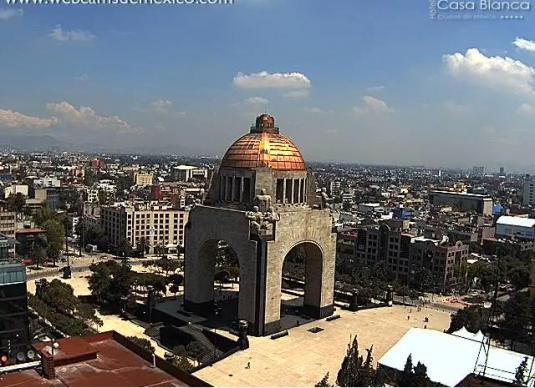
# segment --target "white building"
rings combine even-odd
[[[512,238],[512,237],[524,239],[535,240],[535,219],[525,218],[521,217],[507,216],[502,216],[497,219],[496,225],[496,236],[501,237]]]
[[[329,191],[331,196],[336,196],[340,195],[341,191],[341,182],[337,180],[330,182],[330,186]]]
[[[101,224],[112,246],[118,247],[125,239],[135,249],[143,238],[149,249],[149,253],[154,253],[154,247],[159,246],[166,248],[171,252],[184,245],[184,229],[188,219],[189,210],[177,210],[168,205],[152,201],[154,202],[129,202],[117,203],[111,206],[101,206]]]
[[[143,187],[149,186],[153,184],[153,174],[151,173],[137,172],[139,173],[135,173],[135,182],[136,186]]]
[[[15,195],[19,193],[27,197],[28,197],[29,189],[28,185],[13,185],[6,187],[4,190],[4,198],[6,199],[11,195]]]
[[[527,206],[532,205],[530,206],[535,206],[535,176],[532,176],[524,181],[523,190],[523,204]]]
[[[44,188],[57,188],[61,187],[61,180],[57,178],[54,177],[50,177],[46,176],[48,177],[39,178],[34,180],[33,183],[36,187],[37,186]]]
[[[184,165],[180,165],[173,168],[174,173],[175,177],[178,181],[186,182],[194,178],[205,179],[208,177],[208,171],[206,168],[193,166]]]
[[[382,212],[383,208],[380,203],[361,203],[359,204],[358,205],[358,212],[363,213]]]

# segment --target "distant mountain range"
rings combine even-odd
[[[0,133],[0,148],[14,149],[28,151],[46,151],[50,150],[61,151],[97,152],[116,153],[157,154],[167,155],[171,154],[184,156],[201,155],[213,155],[208,151],[187,147],[188,146],[170,144],[158,146],[146,146],[124,145],[119,146],[110,144],[102,144],[97,141],[89,142],[66,142],[49,135],[36,135],[5,133]]]
[[[68,147],[68,144],[66,144],[49,135],[28,135],[22,134],[0,133],[0,147],[28,150],[47,150]]]

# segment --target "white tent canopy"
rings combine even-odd
[[[471,373],[479,374],[506,383],[514,382],[516,370],[525,357],[528,357],[528,366],[533,362],[533,357],[493,346],[486,352],[487,341],[482,349],[481,339],[485,339],[483,333],[479,332],[475,334],[469,332],[463,328],[452,335],[433,330],[412,328],[379,360],[379,364],[399,371],[403,370],[408,356],[411,355],[413,366],[420,362],[427,366],[427,374],[432,381],[448,386],[455,386]],[[528,385],[533,387],[533,378]]]

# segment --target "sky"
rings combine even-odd
[[[128,151],[222,155],[232,142],[248,131],[257,114],[267,112],[275,116],[278,127],[298,145],[307,160],[452,167],[486,166],[492,170],[504,165],[508,170],[535,171],[535,1],[529,10],[514,13],[524,19],[432,19],[428,0],[235,0],[233,5],[102,5],[94,6],[8,5],[0,2],[0,134],[47,135],[67,144]],[[441,0],[440,15],[473,15],[472,11],[443,10],[444,6],[455,7],[455,0]],[[489,11],[483,15],[501,16],[508,13]]]

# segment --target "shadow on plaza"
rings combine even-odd
[[[152,322],[161,322],[165,324],[178,326],[191,325],[201,326],[215,331],[220,330],[226,331],[237,336],[238,307],[239,303],[239,292],[230,288],[223,288],[214,289],[214,306],[213,311],[206,313],[198,314],[187,311],[183,308],[183,296],[181,295],[176,298],[167,299],[156,304],[153,309],[152,314]],[[303,297],[297,292],[281,302],[281,308],[280,331],[289,329],[313,321],[313,318],[305,314],[303,310]]]

